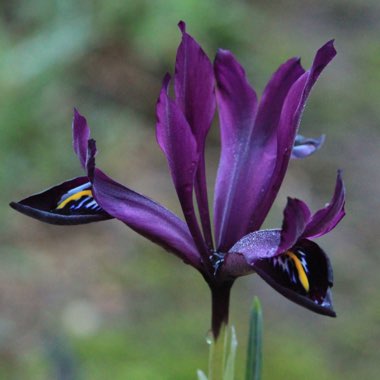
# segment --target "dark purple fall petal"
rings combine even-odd
[[[212,240],[211,227],[208,204],[204,153],[206,136],[210,128],[215,111],[214,77],[212,64],[200,46],[186,31],[186,27],[185,23],[181,21],[179,27],[182,33],[182,41],[177,51],[174,82],[174,86],[176,98],[176,102],[181,109],[191,129],[197,144],[197,150],[199,155],[198,166],[196,173],[195,186],[195,191],[199,209],[203,229],[208,246],[212,249]]]
[[[59,225],[73,225],[84,224],[113,218],[99,207],[92,195],[92,189],[88,177],[78,177],[60,184],[40,193],[33,195],[18,202],[13,202],[9,205],[16,210],[28,216],[47,223]]]
[[[332,40],[318,50],[311,68],[297,79],[297,80],[291,87],[284,101],[280,118],[277,136],[277,143],[276,166],[270,175],[270,182],[266,184],[263,193],[264,196],[256,204],[249,228],[250,231],[258,230],[263,222],[272,205],[284,178],[288,165],[293,146],[307,98],[312,88],[322,71],[333,58],[336,54]]]
[[[187,223],[199,250],[207,253],[207,249],[197,221],[193,201],[193,193],[195,174],[197,169],[199,154],[198,154],[196,141],[189,125],[178,105],[168,97],[168,88],[170,77],[167,75],[164,80],[163,86],[156,107],[157,122],[156,127],[156,136],[159,145],[166,156],[172,177],[180,202]]]
[[[344,204],[345,206],[345,189],[340,171],[339,170],[337,177],[335,189],[334,194],[329,204],[315,213],[312,217],[305,230],[302,236],[306,238],[313,238],[321,236],[326,234],[334,228],[345,215]]]
[[[90,136],[90,129],[85,118],[74,108],[74,115],[72,124],[73,144],[74,151],[78,157],[83,168],[87,167],[86,166],[87,148],[87,143]]]
[[[278,249],[280,245],[281,241],[281,229],[271,229],[269,230],[261,230],[253,232],[247,235],[242,238],[232,246],[228,253],[229,254],[233,254],[237,253],[243,255],[248,264],[252,266],[260,259],[272,258],[278,254]]]
[[[98,169],[94,169],[94,176],[92,180],[94,195],[102,208],[115,218],[123,222],[138,233],[168,250],[174,253],[186,262],[200,270],[200,256],[195,245],[186,223],[184,222],[171,212],[162,206],[148,198],[141,195],[125,187],[111,179]]]
[[[258,260],[254,266],[255,271],[270,285],[280,293],[292,301],[317,313],[330,316],[335,317],[336,315],[333,309],[330,289],[333,284],[333,277],[331,265],[327,256],[319,246],[310,240],[304,239],[296,244],[292,249],[278,256],[268,259]]]
[[[295,143],[294,143],[291,155],[292,160],[293,159],[305,158],[316,152],[323,144],[325,140],[325,135],[322,135],[318,138],[308,138],[301,135],[297,135],[295,139]]]

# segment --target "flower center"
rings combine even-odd
[[[216,252],[218,251],[213,251],[209,257],[210,260],[214,269],[214,275],[216,275],[219,269],[223,263],[224,261],[224,253]]]

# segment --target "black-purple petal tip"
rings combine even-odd
[[[182,34],[186,33],[186,24],[182,19],[180,22],[179,20],[178,26],[180,30],[182,33]]]
[[[28,197],[18,202],[11,202],[10,206],[21,213],[28,216],[46,223],[61,225],[72,225],[83,224],[112,218],[98,204],[93,196],[91,184],[88,177],[78,177],[60,184],[37,194]]]
[[[11,202],[9,205],[15,210],[25,215],[42,222],[54,225],[77,225],[86,224],[99,221],[107,220],[113,218],[104,212],[98,214],[76,215],[68,215],[56,214],[49,211],[42,210],[31,207],[20,202]]]
[[[168,87],[171,80],[171,76],[170,73],[167,72],[164,77],[162,83],[162,90],[165,90],[165,92],[168,92]]]

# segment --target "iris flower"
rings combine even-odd
[[[332,40],[318,50],[309,71],[303,69],[298,58],[293,58],[281,65],[268,82],[259,101],[255,92],[248,82],[244,70],[231,52],[219,49],[213,65],[196,41],[188,34],[184,22],[179,22],[182,38],[177,52],[174,79],[174,99],[169,96],[170,75],[165,76],[156,107],[156,135],[158,143],[165,155],[184,216],[185,221],[158,203],[116,182],[95,166],[96,147],[85,118],[75,110],[73,121],[73,147],[86,174],[10,205],[17,211],[45,222],[62,225],[74,225],[116,218],[135,231],[172,253],[199,271],[209,286],[212,297],[212,329],[214,336],[218,336],[221,326],[228,321],[229,297],[231,286],[238,277],[255,272],[273,288],[292,301],[320,314],[334,316],[330,290],[333,284],[332,269],[327,255],[312,239],[322,236],[334,228],[344,215],[345,191],[339,171],[331,202],[313,214],[302,200],[288,198],[281,228],[264,230],[260,229],[276,197],[284,178],[290,159],[306,157],[318,149],[324,138],[312,139],[297,135],[302,113],[310,91],[323,70],[336,54]],[[215,186],[213,224],[210,216],[205,167],[205,141],[217,108],[218,112],[221,137],[221,154]]]

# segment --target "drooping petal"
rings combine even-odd
[[[333,277],[331,265],[327,256],[319,246],[310,240],[304,239],[296,244],[293,248],[280,255],[268,259],[258,260],[254,266],[255,271],[270,285],[280,293],[292,301],[317,313],[334,317],[336,315],[333,309],[330,289],[333,285]]]
[[[207,191],[204,153],[206,136],[210,128],[215,111],[214,77],[212,64],[200,46],[186,31],[186,24],[181,20],[179,27],[182,33],[182,40],[177,52],[174,82],[174,86],[176,98],[176,102],[181,109],[191,129],[197,144],[197,148],[199,156],[198,166],[196,174],[195,189],[203,230],[208,244],[212,249],[212,240]]]
[[[92,180],[94,195],[101,206],[105,210],[111,215],[124,223],[138,233],[177,255],[187,263],[199,269],[201,264],[199,254],[194,244],[192,237],[186,224],[174,214],[162,206],[148,198],[141,195],[125,187],[111,179],[98,169],[94,168]]]
[[[62,183],[40,193],[33,195],[18,202],[13,202],[9,205],[16,210],[28,216],[47,223],[59,225],[76,225],[111,219],[112,217],[101,208],[93,196],[92,187],[88,177],[78,177]]]
[[[233,245],[229,251],[229,254],[238,253],[242,254],[249,265],[254,265],[258,260],[263,259],[275,257],[278,252],[278,249],[280,245],[281,241],[281,229],[271,229],[269,230],[261,230],[253,232],[245,236]]]
[[[250,233],[242,238],[232,246],[228,253],[223,256],[223,262],[220,266],[220,273],[227,278],[235,278],[255,272],[254,266],[257,261],[264,259],[268,259],[276,256],[281,240],[281,229],[272,229],[270,230],[261,230]]]
[[[345,203],[345,189],[344,184],[342,178],[341,171],[338,172],[334,194],[329,204],[315,213],[306,227],[302,237],[309,238],[318,237],[323,235],[327,233],[333,229],[340,221],[344,217],[345,213],[344,207]]]
[[[249,230],[256,230],[260,227],[271,207],[283,180],[286,172],[296,135],[307,98],[312,88],[322,71],[333,58],[336,54],[332,40],[318,50],[312,65],[311,69],[300,76],[290,89],[287,95],[282,108],[277,136],[277,143],[276,166],[270,177],[270,183],[265,186],[264,195],[258,203],[254,210],[255,213],[252,218],[250,223]]]
[[[72,124],[73,144],[74,151],[78,157],[80,161],[83,168],[87,167],[86,166],[87,148],[87,143],[89,139],[90,135],[90,129],[85,118],[74,108],[74,115]]]
[[[256,116],[256,96],[247,82],[243,70],[235,60],[230,53],[222,52],[216,57],[215,67],[217,82],[217,98],[220,111],[220,115],[222,138],[222,151],[216,186],[216,231],[220,230],[219,235],[219,249],[224,250],[228,249],[232,244],[250,231],[248,227],[252,222],[252,218],[263,220],[266,215],[260,215],[256,212],[257,208],[265,194],[266,188],[271,179],[271,174],[275,168],[277,156],[277,129],[283,103],[290,87],[304,72],[298,58],[291,59],[281,66],[272,77],[265,89]]]
[[[288,198],[288,202],[284,211],[284,217],[281,232],[281,241],[279,246],[277,250],[278,253],[287,251],[289,249],[295,244],[302,235],[308,222],[309,222],[311,213],[309,208],[303,201],[296,199]]]
[[[323,144],[325,140],[325,135],[322,135],[318,138],[308,138],[301,135],[296,135],[295,142],[292,149],[291,158],[296,159],[305,158],[311,155],[317,151]]]
[[[168,86],[170,78],[167,74],[164,80],[163,86],[156,107],[157,120],[156,129],[156,136],[159,145],[166,156],[172,177],[185,217],[198,248],[202,251],[207,251],[196,217],[193,202],[193,191],[195,175],[198,163],[199,154],[198,154],[196,141],[190,127],[178,105],[168,97]]]

